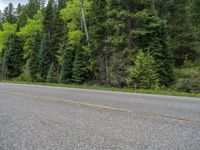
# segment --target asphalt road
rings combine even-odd
[[[62,88],[38,86],[0,83],[0,150],[88,150],[92,149],[99,150],[135,150],[133,149],[146,150],[200,150],[200,99],[193,98],[153,95],[137,94],[118,92],[99,91],[67,88]]]

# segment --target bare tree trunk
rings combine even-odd
[[[80,0],[81,8],[82,19],[85,32],[86,36],[86,40],[87,40],[89,46],[89,37],[88,30],[87,26],[86,19],[84,11],[83,4],[84,3],[83,0]]]

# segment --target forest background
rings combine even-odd
[[[46,2],[45,0],[29,0],[26,5],[19,4],[15,9],[11,2],[0,14],[0,80],[10,80],[34,82],[61,83],[68,84],[109,86],[122,88],[127,87],[138,89],[163,89],[167,88],[182,92],[195,93],[200,93],[200,0],[97,0],[50,0]]]

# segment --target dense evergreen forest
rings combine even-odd
[[[19,4],[16,9],[11,2],[0,14],[0,76],[1,80],[16,80],[38,82],[50,82],[70,84],[89,84],[106,85],[118,87],[130,87],[139,89],[170,88],[185,92],[192,92],[196,93],[200,92],[200,21],[200,0],[51,0],[47,1],[43,0],[29,0],[26,5]]]

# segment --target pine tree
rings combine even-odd
[[[26,11],[28,18],[31,18],[32,19],[36,13],[40,10],[40,1],[38,0],[29,0],[26,6],[27,11],[26,9]]]
[[[46,37],[46,41],[44,42],[49,43],[45,46],[47,46],[47,50],[49,51],[50,57],[50,62],[54,62],[52,63],[57,64],[56,54],[57,54],[58,49],[55,49],[55,45],[57,45],[57,42],[60,42],[55,40],[57,39],[54,38],[55,26],[55,17],[56,9],[54,4],[55,4],[54,0],[49,0],[46,8],[45,9],[44,13],[43,30]]]
[[[45,7],[46,0],[39,0],[40,8],[40,10],[44,10],[44,5]]]
[[[16,15],[19,16],[22,10],[22,6],[20,2],[17,6],[16,11]]]
[[[51,63],[51,55],[49,50],[48,49],[49,45],[48,47],[48,42],[46,42],[48,37],[47,37],[44,35],[42,40],[39,54],[39,66],[38,71],[40,75],[41,80],[44,81],[46,80],[47,76]]]
[[[51,83],[56,82],[55,69],[56,71],[54,64],[52,63],[49,69],[46,81],[47,82]]]
[[[53,37],[52,37],[55,42],[54,43],[54,50],[56,53],[57,59],[59,59],[62,57],[63,53],[64,48],[63,50],[62,48],[63,44],[65,45],[67,41],[66,38],[66,24],[64,20],[59,16],[61,16],[60,11],[64,8],[66,7],[66,0],[59,0],[58,3],[58,7],[56,11],[55,18],[55,27]],[[58,61],[58,63],[60,63],[59,60]],[[60,65],[62,64],[58,64]]]
[[[39,63],[39,51],[41,47],[41,37],[39,32],[38,32],[35,37],[34,42],[32,45],[32,50],[29,64],[29,68],[32,80],[34,81],[38,79],[36,78],[38,73]]]
[[[97,82],[101,84],[105,84],[108,82],[107,79],[107,67],[106,69],[107,63],[106,65],[107,54],[104,48],[105,46],[105,40],[107,37],[106,32],[106,28],[105,23],[107,18],[106,9],[106,0],[100,0],[102,1],[97,0],[93,0],[92,2],[91,0],[91,10],[90,10],[88,15],[89,17],[89,27],[90,41],[92,49],[92,52],[93,58],[91,63],[94,65],[92,66],[94,77],[96,81]]]
[[[4,51],[2,62],[1,71],[1,79],[6,80],[8,79],[8,67],[7,66],[8,62],[9,50],[8,49],[4,49],[5,53]]]
[[[20,28],[23,27],[27,24],[28,17],[26,9],[26,7],[22,6],[17,6],[19,7],[17,11],[18,15],[17,13],[18,19],[17,24],[19,24]]]
[[[174,54],[175,62],[175,66],[179,66],[183,65],[185,57],[188,55],[191,59],[191,60],[195,60],[197,55],[194,45],[195,37],[195,32],[192,28],[191,15],[189,7],[194,1],[182,0],[172,0],[170,1],[160,0],[160,6],[162,6],[163,7],[158,7],[158,10],[161,17],[167,20],[168,29],[169,33],[169,43],[170,49],[172,49]]]
[[[157,72],[159,77],[159,81],[161,85],[168,86],[173,80],[173,57],[172,52],[169,48],[168,40],[168,36],[166,24],[166,21],[158,17],[158,14],[153,4],[150,5],[150,6],[145,9],[141,10],[138,10],[135,14],[134,19],[135,17],[134,31],[133,29],[134,37],[134,42],[136,46],[135,49],[142,49],[147,52],[150,52],[153,56],[157,65]],[[142,24],[143,26],[140,25]]]
[[[137,2],[139,1],[134,2],[126,0],[117,0],[119,1],[112,0],[108,0],[110,1],[105,1],[107,2],[106,9],[107,19],[105,23],[107,36],[106,34],[105,44],[106,46],[104,47],[106,55],[105,60],[106,68],[107,82],[114,83],[114,85],[123,86],[126,84],[124,77],[126,74],[126,70],[127,66],[131,63],[131,60],[134,55],[135,51],[134,52],[133,33],[133,28],[134,30],[133,23],[135,22],[133,18],[133,14],[138,5]],[[116,62],[119,60],[120,63]]]
[[[16,16],[14,14],[14,7],[12,3],[9,3],[8,7],[5,8],[3,14],[3,20],[7,21],[8,23],[12,24],[16,23]]]
[[[134,62],[134,66],[129,70],[128,81],[129,86],[131,87],[138,88],[142,88],[149,89],[156,85],[157,83],[158,78],[157,74],[156,67],[154,59],[149,53],[147,54],[141,51],[139,51],[136,56],[136,58]]]
[[[0,11],[0,30],[2,30],[3,18],[3,14],[1,10]]]
[[[191,24],[193,31],[194,38],[191,42],[193,43],[193,47],[197,53],[195,57],[194,54],[196,53],[193,53],[192,58],[190,53],[190,61],[192,61],[197,60],[199,55],[200,55],[200,41],[199,37],[200,33],[200,1],[198,0],[192,0],[190,8],[191,20],[191,22],[192,26]],[[192,31],[191,29],[190,32]],[[187,55],[186,56],[187,58]]]
[[[45,7],[44,18],[44,22],[43,20],[44,28],[44,33],[47,34],[49,40],[52,38],[53,34],[53,32],[55,28],[54,25],[55,27],[55,21],[54,23],[55,19],[55,15],[54,4],[54,0],[49,0],[49,1],[46,8]]]
[[[68,49],[67,48],[66,44],[65,43],[62,47],[63,51],[64,51],[62,61],[62,67],[61,71],[60,80],[62,83],[70,83],[72,79],[72,74],[73,60],[74,54],[72,50]]]
[[[23,44],[20,38],[15,34],[14,34],[9,37],[9,38],[6,51],[4,55],[3,66],[2,70],[3,74],[4,77],[2,78],[8,79],[18,77],[22,72],[23,67],[24,63],[23,56]]]
[[[84,79],[84,71],[83,69],[84,65],[82,59],[83,61],[81,51],[78,49],[77,48],[73,64],[72,74],[73,72],[72,77],[72,81],[77,84],[83,83]]]

